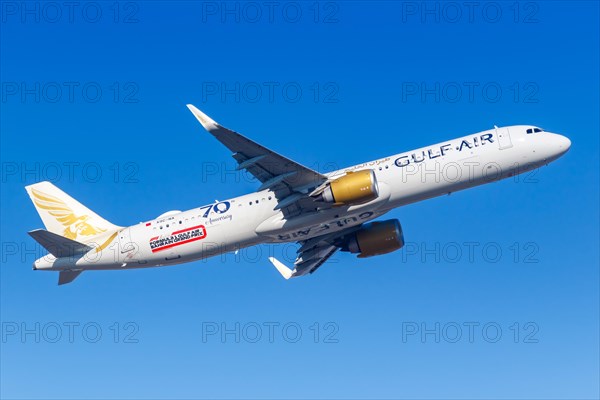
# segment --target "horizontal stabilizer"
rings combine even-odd
[[[61,271],[59,274],[59,278],[58,285],[68,284],[74,280],[81,274],[82,270],[67,270],[65,271]]]
[[[57,234],[42,229],[39,229],[28,232],[29,235],[48,251],[52,255],[57,258],[66,257],[70,257],[79,254],[85,253],[92,249],[93,247],[84,244]]]

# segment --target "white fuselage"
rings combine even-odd
[[[329,173],[328,177],[343,176],[346,172],[367,169],[374,169],[379,187],[379,197],[365,204],[350,206],[336,206],[303,214],[298,217],[286,219],[283,212],[275,209],[278,200],[270,189],[256,192],[183,212],[175,212],[113,232],[107,233],[94,239],[98,247],[78,259],[62,258],[57,259],[50,255],[41,258],[34,263],[35,269],[58,270],[76,268],[85,270],[135,268],[169,265],[201,259],[262,243],[295,242],[337,231],[372,220],[397,207],[516,175],[542,166],[558,158],[570,148],[570,140],[563,136],[547,132],[526,133],[532,126],[510,126],[481,132]]]

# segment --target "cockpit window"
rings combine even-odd
[[[543,132],[543,130],[539,128],[530,128],[526,130],[526,133],[529,134]]]

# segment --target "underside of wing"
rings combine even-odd
[[[358,258],[362,258],[386,254],[402,248],[404,244],[404,237],[400,223],[396,218],[385,221],[375,221],[362,224],[299,242],[300,246],[297,252],[297,257],[294,263],[294,269],[290,269],[273,257],[268,258],[285,279],[311,274],[322,265],[338,250],[356,254]]]
[[[361,229],[362,224],[338,232],[313,238],[299,242],[300,246],[297,252],[297,257],[294,263],[294,270],[290,269],[278,260],[273,257],[268,258],[271,262],[285,279],[302,276],[313,273],[321,266],[338,250],[343,249],[343,238],[352,233]]]
[[[290,269],[274,257],[270,257],[269,259],[284,278],[287,279],[313,273],[317,269],[329,259],[338,249],[338,247],[331,245],[325,245],[316,249],[309,254],[299,255],[294,265],[294,270]]]

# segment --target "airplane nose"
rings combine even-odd
[[[565,153],[569,150],[571,146],[571,142],[570,139],[565,136],[561,135],[556,135],[557,137],[557,144],[561,155]]]
[[[544,148],[543,155],[544,153],[544,161],[546,164],[557,159],[561,157],[570,149],[571,145],[570,139],[562,135],[554,133],[546,132],[546,135],[543,136]]]

